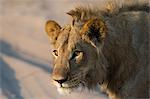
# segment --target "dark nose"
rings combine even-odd
[[[64,78],[66,79],[54,80],[57,82],[60,84],[61,84],[67,81],[68,78]]]

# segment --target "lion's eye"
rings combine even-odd
[[[72,55],[71,59],[73,59],[78,56],[83,52],[81,51],[75,51]]]
[[[58,51],[57,50],[53,50],[53,54],[54,56],[58,56]]]

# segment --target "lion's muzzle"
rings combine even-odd
[[[62,83],[66,82],[68,78],[67,74],[68,76],[68,74],[67,70],[63,68],[54,68],[52,75],[52,79],[58,83],[62,85]]]

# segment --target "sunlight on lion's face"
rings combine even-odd
[[[53,49],[53,54],[55,58],[54,61],[54,67],[52,76],[54,81],[54,83],[57,87],[57,90],[62,94],[70,93],[74,90],[80,86],[83,86],[88,87],[91,79],[90,78],[92,75],[89,74],[93,72],[91,69],[93,69],[97,59],[97,52],[95,48],[90,44],[81,39],[80,35],[74,30],[70,30],[72,29],[65,31],[67,30],[63,29],[60,31],[62,32],[59,36],[56,42],[56,46],[54,50]],[[59,78],[60,79],[65,81],[59,82]]]
[[[54,57],[55,57],[54,61],[52,77],[54,83],[57,87],[57,90],[62,94],[70,93],[76,89],[80,86],[85,87],[91,89],[97,85],[99,83],[103,82],[103,81],[105,77],[105,73],[106,69],[104,65],[104,62],[102,62],[104,57],[100,50],[103,47],[95,47],[98,41],[100,45],[101,44],[104,37],[103,28],[104,25],[101,20],[96,19],[92,19],[87,22],[88,23],[83,26],[83,30],[78,27],[70,25],[66,25],[63,29],[54,21],[48,21],[46,26],[46,30],[50,38],[51,43],[54,47],[53,52]],[[100,37],[96,36],[95,38],[91,32],[96,33],[94,32],[99,32],[103,34]],[[96,40],[97,38],[97,42],[95,42]]]

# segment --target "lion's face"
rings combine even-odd
[[[102,43],[102,37],[93,38],[94,35],[89,33],[93,31],[95,32],[99,32],[100,31],[96,29],[101,29],[96,27],[95,28],[91,26],[94,20],[90,21],[92,22],[88,22],[82,27],[84,28],[80,30],[76,27],[71,25],[68,25],[63,28],[60,27],[56,22],[52,21],[48,21],[46,25],[46,30],[54,47],[53,54],[55,58],[54,61],[52,77],[54,83],[57,87],[58,91],[61,93],[70,93],[71,91],[79,86],[84,86],[90,88],[94,87],[97,83],[101,83],[104,80],[105,76],[105,72],[106,70],[102,61],[99,61],[101,57],[99,57],[101,52],[97,46],[96,48],[98,41],[101,45]],[[92,27],[92,30],[89,29]],[[56,27],[52,26],[56,25]],[[95,24],[98,25],[99,23]],[[100,69],[99,71],[97,70]]]

